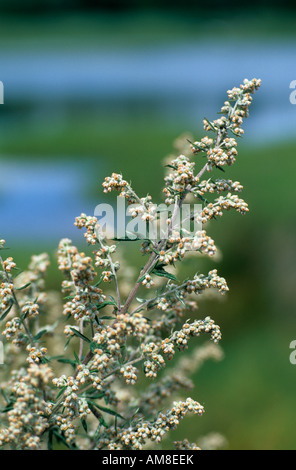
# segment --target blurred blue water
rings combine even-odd
[[[76,240],[80,235],[77,228],[73,225],[75,218],[82,212],[86,212],[92,215],[96,204],[83,195],[83,189],[86,185],[87,171],[76,161],[67,164],[60,162],[43,161],[39,163],[35,161],[22,161],[9,158],[0,160],[0,237],[12,241],[18,240],[21,244],[32,243],[42,244],[50,243],[56,246],[61,238],[66,236]]]
[[[220,40],[209,40],[147,47],[134,45],[120,48],[95,45],[85,48],[47,48],[39,49],[30,45],[0,51],[0,78],[5,84],[5,102],[31,101],[44,106],[48,103],[55,105],[66,100],[81,100],[95,102],[116,100],[152,98],[160,103],[160,111],[168,118],[178,113],[183,119],[191,121],[205,112],[205,108],[209,117],[216,112],[217,106],[225,97],[225,90],[240,83],[244,78],[262,77],[263,86],[256,100],[256,112],[246,127],[252,132],[252,137],[260,140],[284,138],[294,134],[296,119],[296,107],[289,102],[290,89],[289,84],[296,78],[295,63],[295,40],[257,40],[240,42]]]
[[[177,118],[190,124],[204,115],[211,119],[216,117],[217,103],[222,103],[226,97],[225,90],[239,84],[245,78],[261,77],[264,84],[257,96],[251,119],[245,124],[250,142],[264,143],[294,137],[296,122],[296,107],[289,102],[291,80],[296,79],[295,60],[295,41],[252,41],[242,42],[222,40],[217,41],[202,40],[194,42],[146,47],[134,45],[127,47],[103,47],[92,45],[87,48],[61,48],[38,47],[28,44],[0,51],[0,77],[5,87],[5,103],[32,103],[41,109],[49,106],[58,108],[64,102],[78,101],[95,103],[121,101],[151,99],[158,102],[158,111],[167,121]],[[37,235],[45,241],[56,241],[64,235],[75,237],[76,231],[73,227],[74,217],[87,210],[92,215],[95,205],[80,194],[87,177],[75,159],[70,165],[46,162],[36,163],[15,161],[1,158],[0,169],[0,236],[29,241]]]

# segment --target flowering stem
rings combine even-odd
[[[115,284],[116,293],[117,297],[118,310],[120,313],[121,309],[121,300],[120,296],[119,285],[117,276],[113,261],[109,252],[107,252],[107,256],[109,261],[110,266],[113,276]],[[104,247],[99,237],[96,238],[101,247],[104,248]]]
[[[155,265],[159,258],[159,254],[153,252],[150,257],[145,266],[139,275],[137,281],[135,285],[131,291],[126,301],[122,310],[122,313],[126,313],[133,300],[134,299],[139,288],[140,284],[139,280]],[[188,190],[186,187],[185,193],[177,202],[176,198],[174,212],[171,219],[168,231],[168,237],[172,230],[174,222],[176,215],[182,204],[187,194]],[[168,240],[160,240],[157,245],[156,252],[161,250],[166,244]]]
[[[50,416],[52,417],[56,412],[62,404],[64,394],[63,394],[60,399],[53,408]],[[122,366],[119,366],[114,369],[101,378],[102,381],[115,374],[120,370]],[[143,360],[143,356],[141,356],[137,358],[130,361],[125,364],[126,366],[135,364]],[[79,395],[87,391],[92,388],[93,388],[93,384],[89,385],[83,389],[77,392]],[[90,358],[88,361],[89,362]]]
[[[31,344],[34,344],[35,342],[27,324],[25,320],[25,319],[22,318],[22,311],[14,291],[12,293],[13,302],[15,305],[19,313],[19,316],[21,323],[24,327],[26,333],[29,339]],[[8,282],[13,283],[13,281],[11,275],[8,274],[5,269],[3,260],[1,256],[0,257],[0,263],[8,281]]]

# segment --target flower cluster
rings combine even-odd
[[[203,275],[195,275],[192,281],[188,280],[186,284],[186,291],[189,293],[193,293],[198,294],[202,291],[209,288],[216,288],[222,294],[226,293],[229,289],[226,282],[224,278],[217,275],[217,270],[215,269],[210,271],[207,276]]]
[[[28,352],[27,362],[32,363],[38,363],[42,362],[42,358],[44,358],[45,357],[47,352],[47,348],[41,347],[42,348],[32,347],[29,344],[26,349]]]
[[[185,191],[187,186],[190,185],[194,186],[199,180],[198,176],[194,176],[195,162],[190,162],[188,157],[181,155],[176,159],[168,166],[173,169],[172,173],[165,177],[165,182],[166,186],[163,191],[166,196],[166,204],[171,204],[175,202],[175,195],[182,195]]]
[[[113,173],[111,177],[106,177],[103,183],[104,192],[107,193],[116,190],[120,192],[120,196],[125,198],[128,204],[133,206],[129,210],[130,215],[134,218],[140,216],[143,221],[153,221],[155,218],[156,208],[154,204],[152,203],[152,199],[150,195],[141,198],[137,196],[137,195],[131,187],[128,182],[124,180],[120,174]]]
[[[22,370],[14,381],[12,389],[15,398],[13,403],[9,406],[7,411],[8,427],[0,429],[0,448],[4,445],[14,446],[17,449],[26,449],[35,450],[39,449],[43,434],[48,427],[48,420],[46,414],[47,403],[44,399],[43,392],[49,384],[53,376],[52,370],[45,364],[40,364],[32,363],[26,371]]]
[[[202,333],[209,333],[213,342],[218,343],[221,338],[221,334],[219,326],[215,324],[213,320],[209,317],[206,317],[205,320],[196,320],[191,323],[185,322],[181,329],[172,333],[170,337],[164,339],[157,342],[151,342],[142,345],[142,351],[143,355],[146,360],[144,363],[144,369],[146,377],[156,378],[159,370],[165,366],[165,358],[170,361],[175,354],[176,349],[180,351],[187,349],[189,337],[198,337]]]
[[[22,308],[22,312],[25,318],[33,318],[38,316],[39,314],[39,305],[36,303],[32,301],[28,301],[30,302],[26,302],[24,306]]]
[[[115,272],[119,270],[121,264],[117,261],[113,264],[111,256],[116,250],[116,245],[107,246],[102,240],[101,242],[101,248],[95,252],[95,265],[103,269],[102,274],[104,282],[109,282],[115,277]]]
[[[201,416],[204,412],[204,408],[198,402],[188,398],[184,401],[177,401],[173,403],[173,407],[165,413],[159,413],[154,422],[142,421],[133,427],[132,425],[124,431],[118,432],[111,430],[98,441],[97,448],[99,449],[107,447],[109,449],[122,449],[127,450],[131,449],[138,450],[142,450],[147,441],[159,443],[163,440],[166,434],[171,430],[176,429],[182,419],[189,413],[193,413]],[[114,443],[116,443],[116,447],[114,447]]]
[[[123,179],[122,175],[114,173],[113,172],[111,177],[106,177],[104,182],[103,184],[104,192],[106,193],[110,192],[114,189],[120,192],[122,197],[130,197],[129,193],[128,195],[129,190],[129,186],[127,182]]]
[[[73,256],[77,254],[78,252],[77,248],[76,247],[72,245],[72,241],[67,238],[65,238],[60,241],[58,249],[58,267],[60,271],[64,274],[69,274],[72,267],[72,262]]]
[[[142,285],[146,287],[147,289],[151,288],[155,284],[152,279],[150,274],[146,274],[142,282]]]
[[[6,312],[5,311],[11,304],[13,300],[13,295],[14,285],[10,282],[2,282],[0,286],[0,304],[2,312]]]
[[[215,181],[207,180],[203,180],[196,191],[197,196],[198,195],[203,196],[207,193],[215,193],[219,194],[226,191],[229,192],[231,191],[238,192],[242,191],[243,187],[242,186],[238,181],[234,182],[230,180],[220,179],[216,179]]]
[[[241,199],[235,194],[228,193],[227,196],[221,196],[216,199],[214,203],[210,203],[204,207],[199,217],[202,224],[204,224],[208,221],[214,218],[223,216],[223,211],[226,210],[234,209],[239,212],[243,215],[249,211],[247,203],[242,199]]]
[[[76,218],[75,223],[74,225],[80,229],[82,228],[86,228],[87,230],[85,234],[84,235],[87,241],[87,243],[94,245],[96,244],[96,232],[95,232],[98,227],[97,218],[95,217],[85,216],[87,215],[83,213],[78,217]]]
[[[49,259],[46,253],[37,256],[33,256],[27,270],[19,274],[15,279],[12,277],[11,270],[16,268],[16,264],[13,262],[11,257],[4,261],[0,258],[0,263],[3,269],[2,274],[3,281],[0,288],[0,311],[2,311],[2,320],[9,318],[5,325],[5,329],[1,332],[8,342],[12,340],[13,344],[17,346],[27,345],[33,342],[33,334],[30,333],[30,326],[38,325],[35,321],[43,307],[46,300],[46,295],[44,291],[44,276],[49,264]]]
[[[122,374],[127,384],[135,384],[136,382],[138,377],[137,376],[138,371],[137,368],[136,368],[131,365],[126,365],[120,369],[120,371]]]
[[[249,107],[252,101],[252,94],[261,86],[261,80],[255,79],[251,80],[245,79],[243,83],[239,88],[235,87],[227,92],[229,101],[226,101],[221,109],[221,111],[225,116],[212,122],[204,120],[204,127],[206,131],[220,131],[229,128],[234,134],[240,136],[245,132],[240,128],[243,122],[243,118],[248,118]],[[230,104],[234,101],[234,105]]]
[[[133,218],[138,217],[140,216],[142,221],[147,222],[155,220],[156,214],[156,206],[152,203],[152,199],[150,195],[145,196],[147,197],[137,199],[140,201],[136,204],[133,204],[129,209],[129,213]]]
[[[6,323],[5,328],[2,333],[2,334],[7,340],[11,340],[21,329],[22,331],[23,326],[20,319],[18,318],[12,318],[11,320]]]
[[[9,273],[14,269],[16,268],[16,263],[14,262],[12,257],[8,257],[3,263],[4,270]]]
[[[113,191],[111,190],[115,190],[119,192],[121,197],[122,197],[126,198],[128,203],[130,204],[134,204],[140,201],[139,200],[139,199],[130,186],[127,181],[123,179],[122,175],[114,173],[113,172],[111,177],[106,177],[104,182],[103,183],[104,192],[107,193]]]
[[[176,450],[201,450],[200,447],[197,446],[197,444],[188,442],[188,439],[184,439],[183,441],[175,441],[174,444]]]

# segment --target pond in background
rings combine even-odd
[[[40,244],[49,243],[57,245],[61,238],[68,237],[74,240],[82,236],[73,224],[76,217],[83,212],[93,215],[95,206],[101,201],[92,201],[84,194],[87,186],[87,171],[84,165],[80,165],[76,160],[68,163],[54,161],[54,162],[47,161],[37,162],[26,159],[26,161],[14,160],[10,158],[0,161],[0,211],[1,217],[0,238],[6,238],[11,241],[18,240],[23,243],[36,242]]]
[[[252,108],[252,118],[245,123],[250,144],[259,142],[263,144],[294,137],[296,121],[296,107],[289,102],[291,80],[296,79],[295,64],[295,41],[252,41],[244,42],[204,40],[193,42],[152,46],[109,47],[92,44],[87,48],[69,49],[60,45],[59,49],[39,46],[24,42],[17,48],[0,50],[1,78],[5,87],[5,103],[1,110],[2,122],[20,118],[18,112],[7,117],[5,105],[26,105],[40,111],[36,113],[38,122],[42,123],[49,110],[55,110],[63,116],[63,106],[68,103],[85,103],[101,109],[113,107],[115,113],[118,106],[124,122],[124,103],[137,102],[145,115],[145,103],[150,100],[165,124],[174,122],[177,116],[182,122],[191,124],[206,116],[211,119],[216,117],[217,103],[222,103],[226,96],[225,91],[240,82],[246,77],[262,77],[263,85]],[[93,214],[94,207],[101,201],[90,201],[86,194],[87,180],[87,171],[77,158],[68,163],[55,159],[52,163],[49,156],[41,161],[30,162],[30,157],[14,159],[0,155],[0,237],[28,240],[41,236],[44,241],[57,240],[64,236],[75,237],[77,232],[73,225],[74,218],[82,212]],[[53,127],[59,121],[52,120]],[[99,165],[105,165],[102,158]]]
[[[25,41],[16,48],[0,50],[1,78],[5,86],[5,103],[31,103],[43,109],[47,106],[58,107],[61,103],[74,101],[97,104],[108,107],[109,103],[133,100],[140,101],[149,99],[158,106],[157,111],[169,120],[176,119],[176,113],[185,121],[193,122],[207,111],[207,115],[211,120],[217,110],[217,103],[224,99],[226,90],[240,83],[245,78],[261,77],[263,81],[263,86],[256,100],[256,112],[246,127],[252,131],[252,137],[260,140],[285,138],[294,135],[296,120],[296,107],[289,102],[291,80],[296,80],[295,63],[295,39],[279,41],[271,40],[234,41],[202,39],[195,42],[185,42],[174,44],[161,44],[157,47],[153,46],[130,46],[122,48],[91,43],[88,47],[83,47],[70,49],[62,44],[52,49],[47,46],[42,48]]]

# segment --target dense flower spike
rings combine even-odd
[[[168,164],[164,192],[165,202],[171,206],[165,221],[167,232],[160,239],[142,238],[141,253],[148,259],[131,286],[131,272],[119,255],[118,238],[109,243],[95,217],[82,214],[75,219],[75,227],[85,230],[86,252],[78,250],[67,237],[60,241],[57,254],[58,267],[64,278],[61,288],[62,298],[55,293],[45,293],[45,275],[50,262],[47,254],[33,256],[27,270],[20,273],[12,257],[0,258],[0,317],[7,364],[12,372],[0,386],[0,449],[51,449],[56,446],[72,449],[138,450],[157,445],[171,432],[189,412],[200,417],[204,412],[203,405],[183,394],[195,387],[191,378],[207,359],[222,360],[223,354],[217,343],[222,339],[219,326],[208,316],[203,320],[197,318],[199,298],[209,292],[226,294],[229,290],[225,279],[213,268],[208,274],[196,273],[181,281],[177,262],[188,256],[216,256],[217,250],[214,241],[208,234],[206,224],[231,209],[245,215],[249,206],[237,195],[244,189],[239,182],[215,176],[216,169],[223,170],[234,163],[238,154],[236,137],[243,135],[242,124],[248,113],[254,91],[260,86],[260,80],[252,79],[229,91],[219,118],[213,121],[204,120],[204,128],[208,134],[199,141],[190,142],[186,149],[177,144],[182,153]],[[160,223],[161,214],[153,203],[150,194],[140,198],[120,174],[114,173],[103,182],[104,193],[116,190],[127,201],[130,217],[139,217],[145,226],[149,222]],[[221,436],[213,434],[193,442],[186,439],[174,442],[176,450],[195,450],[220,447],[224,442]],[[177,217],[186,200],[199,202],[201,210],[190,209],[186,216],[189,222],[198,226],[193,230],[177,228]],[[202,335],[207,336],[211,341],[194,347],[195,339]],[[179,358],[179,353],[193,346],[194,351]],[[46,324],[46,313],[54,319],[51,325]],[[0,239],[0,256],[6,241]],[[168,369],[168,363],[174,358],[174,369]]]
[[[20,449],[38,450],[40,447],[42,436],[49,424],[46,415],[46,411],[47,405],[43,395],[43,390],[48,387],[53,375],[51,369],[45,364],[40,365],[32,363],[25,372],[23,369],[15,379],[12,389],[14,397],[12,405],[7,412],[8,426],[0,430],[0,447],[7,445]]]
[[[190,443],[187,438],[182,441],[175,441],[174,444],[176,450],[202,450],[194,443]]]

